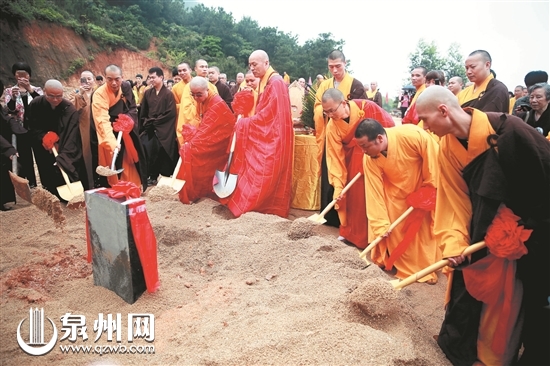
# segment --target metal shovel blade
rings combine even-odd
[[[157,183],[157,187],[162,186],[166,186],[170,187],[175,190],[174,194],[178,193],[182,189],[185,184],[185,180],[179,179],[174,179],[171,177],[167,177],[160,175]]]
[[[98,166],[96,169],[96,173],[102,176],[106,176],[107,177],[120,174],[124,169],[122,168],[117,170],[113,170],[107,167],[103,166]]]
[[[68,185],[57,186],[57,190],[61,198],[66,201],[69,201],[75,197],[84,193],[84,189],[80,181],[75,182],[71,183]]]
[[[213,187],[214,191],[219,198],[225,198],[231,195],[234,191],[236,187],[237,181],[237,174],[229,174],[226,178],[226,172],[221,172],[223,171],[216,170],[215,174],[215,178],[217,182]]]
[[[27,179],[23,178],[20,177],[10,171],[9,170],[9,175],[14,187],[14,189],[19,197],[23,198],[25,200],[30,203],[32,203],[32,197],[30,188]]]

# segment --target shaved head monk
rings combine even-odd
[[[144,190],[147,188],[147,171],[146,158],[139,137],[137,113],[137,109],[132,89],[129,83],[123,80],[122,70],[116,65],[107,65],[105,71],[106,83],[98,88],[92,96],[91,111],[94,126],[97,132],[98,140],[98,165],[103,166],[110,166],[117,143],[116,133],[113,129],[113,124],[118,118],[118,114],[125,114],[134,121],[134,128],[129,134],[129,138],[124,138],[122,145],[125,147],[117,157],[116,169],[124,168],[120,176],[120,180],[132,182]],[[107,177],[108,185],[117,184],[119,179],[117,175]]]
[[[405,125],[385,129],[376,119],[365,119],[359,123],[355,133],[355,139],[358,146],[366,155],[363,163],[367,201],[367,216],[369,224],[369,241],[386,234],[390,227],[410,206],[409,200],[415,200],[415,196],[425,191],[435,195],[437,176],[437,144],[428,133],[417,126]],[[441,253],[431,229],[433,222],[432,213],[416,207],[416,212],[409,217],[406,226],[415,225],[417,231],[394,230],[371,250],[371,259],[378,265],[388,271],[395,265],[397,278],[405,278],[441,259]],[[420,283],[436,284],[438,278],[436,272],[419,279]]]
[[[509,96],[507,87],[501,82],[495,79],[491,72],[491,68],[492,60],[490,54],[484,50],[476,50],[469,55],[465,62],[466,73],[469,81],[475,83],[466,88],[457,95],[459,102],[462,107],[472,107],[487,112],[491,111],[494,112],[508,113],[510,108]]]
[[[178,141],[178,146],[181,147],[184,142],[182,131],[183,125],[189,124],[197,127],[201,122],[201,118],[197,113],[197,101],[192,97],[189,82],[184,85],[182,85],[181,94],[176,126],[176,137]],[[195,72],[198,77],[202,77],[206,79],[208,75],[208,63],[202,59],[198,59],[195,63]],[[209,89],[212,94],[219,94],[215,85],[211,83],[207,83]],[[190,72],[189,74],[189,80],[191,79]]]
[[[336,208],[340,223],[339,231],[341,240],[346,240],[359,248],[365,248],[368,244],[366,208],[364,178],[362,177],[342,196],[342,190],[359,172],[363,172],[362,164],[363,154],[353,138],[356,128],[360,121],[366,118],[372,118],[378,120],[385,127],[395,126],[392,117],[375,103],[365,99],[348,101],[340,90],[333,88],[328,88],[322,96],[322,108],[329,120],[326,129],[326,160],[328,168],[328,180],[334,189],[333,195],[329,200],[338,199]]]
[[[415,87],[416,91],[414,96],[412,100],[409,105],[409,107],[404,116],[402,120],[402,124],[413,124],[417,125],[420,121],[416,112],[416,101],[418,98],[426,88],[426,81],[427,69],[423,66],[416,66],[411,72],[411,84]]]
[[[255,77],[261,79],[257,88],[258,97],[254,115],[250,117],[242,117],[236,124],[236,145],[233,157],[234,161],[231,166],[231,173],[238,175],[237,185],[233,194],[226,200],[228,208],[237,217],[249,211],[253,211],[287,217],[290,209],[294,138],[293,126],[288,88],[281,76],[271,67],[267,53],[262,50],[255,50],[249,57],[249,67]],[[239,93],[234,98],[234,104],[238,103]]]
[[[79,114],[73,104],[63,97],[63,86],[58,80],[50,79],[44,85],[44,95],[34,98],[25,110],[25,117],[28,122],[28,131],[42,186],[53,194],[60,197],[56,187],[66,184],[57,166],[62,167],[72,182],[79,181],[79,171],[83,172],[82,159],[82,152],[79,128]],[[56,133],[58,137],[57,148],[58,154],[56,158],[52,152],[52,148],[44,140],[45,135]]]
[[[447,87],[454,95],[456,95],[461,91],[464,85],[462,78],[458,76],[456,76],[451,78],[450,77]]]
[[[470,365],[480,362],[486,365],[506,365],[515,363],[521,342],[524,348],[519,364],[526,365],[550,364],[548,348],[550,341],[550,313],[545,308],[550,288],[550,196],[550,145],[544,137],[517,117],[495,112],[485,112],[471,108],[463,109],[454,95],[445,88],[434,86],[427,89],[418,100],[417,111],[425,127],[440,137],[439,166],[440,170],[435,215],[434,232],[442,250],[442,256],[449,259],[453,268],[448,281],[450,288],[445,317],[437,342],[453,364]],[[484,240],[488,228],[497,213],[504,206],[511,210],[526,229],[534,230],[524,244],[527,250],[508,258],[494,250],[481,249],[468,260],[460,253],[471,244]],[[522,307],[524,311],[523,330],[520,312]]]
[[[334,50],[327,56],[328,67],[333,77],[326,80],[322,81],[317,90],[314,108],[315,136],[319,151],[318,160],[321,167],[321,208],[325,207],[333,200],[334,188],[329,183],[325,147],[326,142],[325,135],[325,129],[328,122],[329,118],[323,111],[321,103],[322,97],[326,90],[333,88],[337,88],[344,96],[346,100],[359,99],[366,99],[366,93],[363,84],[358,80],[352,77],[346,70],[346,59],[342,51],[338,50]],[[325,216],[326,224],[338,228],[340,224],[338,215],[333,208]]]
[[[186,182],[179,194],[180,202],[188,204],[202,197],[218,198],[212,193],[212,179],[216,170],[223,170],[228,158],[227,150],[235,123],[235,117],[225,102],[219,95],[212,93],[208,86],[209,82],[205,78],[198,76],[192,79],[189,84],[191,97],[196,101],[197,113],[201,119],[200,123],[196,126],[188,124],[182,126],[182,135],[185,142],[179,151],[183,163],[176,177]]]

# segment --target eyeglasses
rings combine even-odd
[[[56,99],[60,100],[63,99],[63,95],[55,95],[45,94],[46,97],[50,99]]]
[[[343,103],[344,102],[340,102],[337,108],[333,110],[323,110],[323,113],[328,116],[329,115],[330,115],[336,112]]]
[[[190,94],[192,97],[196,97],[199,98],[203,96],[204,94],[202,92],[196,93],[191,92]]]

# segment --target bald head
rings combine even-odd
[[[269,61],[269,57],[267,53],[263,50],[256,50],[251,53],[250,58],[254,57],[255,58],[262,61]]]
[[[45,85],[44,89],[54,91],[52,90],[60,91],[58,90],[63,91],[63,87],[61,83],[57,80],[53,79],[49,79],[45,84]]]
[[[425,90],[418,98],[416,102],[416,110],[420,119],[423,120],[424,129],[428,129],[435,134],[440,137],[450,134],[462,139],[468,138],[472,117],[462,109],[455,95],[450,91],[444,87],[435,85]]]
[[[339,90],[335,88],[328,88],[324,93],[322,97],[322,102],[325,103],[331,100],[337,103],[339,103],[343,102],[345,98],[344,97],[343,93]]]
[[[254,76],[258,78],[262,78],[266,73],[269,67],[269,58],[266,52],[262,50],[257,50],[252,52],[249,58],[249,69],[253,72]]]
[[[200,77],[196,76],[198,77],[193,77],[193,78],[190,83],[190,87],[191,89],[204,90],[208,89],[208,83],[206,79],[202,77]]]
[[[459,106],[458,100],[454,94],[447,89],[441,86],[435,86],[425,89],[418,98],[416,102],[416,106],[417,110],[420,109],[437,110],[437,108],[440,104],[444,104],[452,108],[456,108],[460,109],[460,104]]]
[[[62,102],[63,98],[63,86],[59,81],[54,79],[50,79],[45,83],[44,90],[44,95],[48,103],[51,105],[52,109],[54,109]]]

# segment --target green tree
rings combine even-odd
[[[460,49],[460,45],[456,43],[452,43],[444,56],[440,55],[437,45],[433,40],[429,43],[423,39],[419,39],[416,50],[413,53],[409,54],[409,67],[408,71],[410,71],[417,66],[422,66],[426,67],[428,71],[435,70],[440,70],[444,72],[447,80],[451,77],[459,76],[466,80],[465,67],[464,69],[463,58]]]

